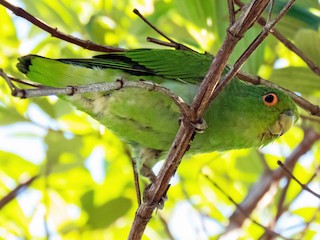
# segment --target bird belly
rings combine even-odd
[[[78,107],[78,109],[87,113],[104,125],[118,136],[124,141],[128,143],[137,144],[141,147],[159,150],[168,150],[175,136],[179,126],[179,120],[180,114],[178,109],[174,102],[169,97],[157,92],[150,91],[142,89],[130,88],[126,88],[110,92],[106,92],[92,93],[72,96],[68,100]]]

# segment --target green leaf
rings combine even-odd
[[[297,33],[294,39],[294,43],[295,42],[297,47],[308,57],[316,64],[318,63],[319,65],[320,53],[320,33],[317,31],[312,30],[308,29],[302,29],[297,32]]]
[[[7,108],[0,106],[0,125],[6,125],[13,124],[19,122],[29,122],[29,120],[20,114],[12,108]]]
[[[317,3],[309,1],[297,1],[297,3],[293,5],[287,14],[286,17],[290,17],[298,20],[302,22],[307,26],[310,28],[317,29],[320,23],[320,17],[314,14],[310,11],[310,8],[319,8],[319,3]],[[274,10],[273,8],[274,13],[280,13],[281,9],[284,7],[287,2],[288,1],[281,0],[277,0],[279,1],[275,1],[274,8]]]
[[[123,197],[119,197],[108,201],[103,204],[98,206],[94,206],[93,201],[94,196],[94,192],[91,190],[84,194],[81,198],[83,208],[87,213],[89,217],[86,225],[94,229],[102,228],[106,228],[113,223],[118,219],[126,214],[130,209],[132,205],[131,199]]]
[[[275,69],[272,73],[270,77],[271,81],[293,91],[298,92],[304,95],[315,95],[319,96],[320,92],[320,84],[319,77],[308,68],[300,67],[287,67],[280,69]]]
[[[58,163],[67,164],[76,164],[76,163],[80,164],[84,161],[86,156],[82,156],[81,151],[82,145],[83,143],[81,138],[80,137],[76,137],[69,139],[68,139],[60,132],[49,131],[47,135],[45,137],[45,142],[47,145],[48,149],[46,155],[47,153],[47,159],[49,159],[51,164],[60,164]],[[66,170],[68,169],[70,168],[66,168]]]
[[[1,171],[3,172],[12,178],[17,180],[22,174],[26,174],[26,173],[32,176],[38,173],[38,166],[24,159],[13,153],[2,151],[0,151],[0,161]]]

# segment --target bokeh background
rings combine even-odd
[[[126,153],[126,146],[107,129],[85,114],[76,110],[67,103],[55,97],[46,97],[23,100],[11,97],[9,90],[4,81],[0,81],[0,211],[0,238],[7,239],[126,239],[137,207],[131,162]],[[320,199],[304,190],[278,167],[277,160],[285,161],[296,156],[292,172],[301,182],[306,183],[315,192],[320,192],[318,172],[320,160],[320,131],[319,118],[302,118],[295,127],[274,143],[262,149],[251,149],[204,154],[184,159],[172,183],[164,210],[157,211],[147,227],[144,239],[254,239],[268,236],[266,229],[258,225],[257,222],[285,237],[300,239],[320,239]],[[229,19],[227,1],[211,0],[194,1],[184,0],[124,0],[120,1],[104,0],[61,0],[57,1],[45,0],[8,1],[21,7],[43,21],[65,33],[101,44],[126,48],[158,48],[162,46],[147,42],[147,36],[164,40],[131,11],[136,8],[156,26],[172,38],[201,52],[216,53],[224,38]],[[90,57],[99,53],[86,50],[52,37],[47,33],[0,6],[0,66],[6,73],[22,79],[26,78],[15,68],[19,56],[31,53],[54,58]],[[305,63],[271,35],[258,48],[243,66],[242,71],[268,79],[297,93],[314,104],[320,105],[320,77],[309,69]],[[277,26],[278,30],[298,47],[318,66],[320,62],[320,6],[317,0],[296,1],[292,9]],[[240,42],[230,59],[231,65],[262,29],[256,24]],[[30,185],[22,188],[10,202],[4,198],[16,188],[34,176],[38,176]],[[272,16],[277,16],[285,1],[276,0]],[[238,215],[237,207],[227,196],[239,204],[243,201],[245,212]],[[241,228],[235,228],[235,215],[242,217]],[[257,196],[264,183],[270,184]],[[305,110],[300,109],[302,116],[310,116]],[[223,192],[215,187],[212,181],[222,188]]]

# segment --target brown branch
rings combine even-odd
[[[113,47],[96,44],[90,41],[83,40],[70,35],[65,34],[61,32],[56,28],[53,28],[43,22],[27,12],[23,9],[19,7],[17,7],[4,0],[0,0],[0,4],[9,9],[16,15],[25,19],[34,25],[47,32],[53,37],[55,37],[62,40],[73,44],[89,50],[101,52],[114,52],[125,51],[124,49],[120,48]]]
[[[290,179],[287,178],[287,182],[285,186],[281,191],[280,197],[277,204],[277,211],[275,216],[271,221],[269,225],[270,225],[270,229],[274,229],[274,226],[275,228],[277,222],[283,213],[287,208],[284,204],[289,187],[290,183]],[[273,236],[267,232],[264,232],[261,237],[258,238],[260,239],[273,239]]]
[[[55,95],[67,95],[71,96],[77,94],[92,92],[101,92],[105,91],[118,90],[124,88],[140,88],[145,89],[151,91],[159,92],[169,97],[175,102],[181,113],[184,117],[188,117],[190,111],[189,105],[184,102],[183,99],[176,95],[170,90],[160,85],[153,82],[143,81],[145,80],[137,81],[128,81],[121,79],[117,80],[113,82],[107,82],[90,84],[74,86],[70,86],[59,88],[39,86],[35,89],[21,89],[17,87],[12,83],[12,79],[0,68],[0,77],[3,77],[7,83],[10,89],[13,96],[23,98],[28,98],[44,96]],[[29,85],[29,83],[21,80],[17,82],[24,84]]]
[[[140,206],[142,202],[141,191],[140,187],[139,176],[137,168],[135,159],[132,156],[128,147],[125,147],[125,150],[126,154],[130,160],[132,167],[133,172],[134,182],[136,193],[137,200],[138,206]]]
[[[239,58],[236,62],[231,68],[229,72],[223,77],[221,81],[212,95],[212,99],[213,99],[218,95],[231,79],[239,70],[245,61],[253,52],[260,44],[269,34],[280,19],[284,16],[286,12],[290,9],[294,2],[294,0],[293,1],[289,1],[286,5],[281,11],[279,15],[272,21],[268,23],[267,24],[264,28],[263,30],[255,39]]]
[[[310,121],[315,123],[320,124],[320,118],[319,117],[309,116],[304,115],[300,115],[300,117],[301,119]]]
[[[11,201],[17,197],[22,191],[24,189],[30,185],[34,180],[38,178],[38,175],[36,175],[32,177],[28,179],[28,180],[21,183],[5,196],[0,200],[0,210],[5,206]]]
[[[278,31],[276,29],[272,29],[274,30],[270,33],[275,37],[281,42],[290,50],[297,54],[309,67],[310,69],[318,75],[320,75],[320,67],[317,65],[309,58],[297,47],[290,41],[285,37]],[[259,17],[257,22],[262,26],[263,26],[266,24],[266,20],[262,17]],[[239,7],[243,7],[244,5],[245,4],[240,1],[242,0],[235,0],[235,2]]]
[[[204,174],[204,177],[215,187],[225,196],[227,197],[229,201],[230,201],[235,205],[237,210],[246,218],[248,219],[256,225],[264,229],[266,234],[273,237],[280,237],[284,239],[288,239],[287,238],[263,225],[251,217],[234,199],[229,195],[215,182],[211,179],[208,175]]]
[[[300,182],[301,181],[297,179],[285,165],[286,164],[284,164],[279,160],[278,159],[278,164],[285,172],[289,177],[298,183],[301,187],[303,189],[310,193],[316,197],[320,199],[320,194],[317,193],[310,189],[307,185]]]
[[[282,189],[280,199],[278,203],[277,212],[277,213],[273,221],[274,225],[275,225],[278,220],[287,209],[289,208],[290,204],[291,203],[287,203],[284,207],[283,205],[288,188],[290,184],[290,181],[291,179],[287,177],[287,181],[288,179],[286,186]],[[320,168],[319,165],[315,173],[311,176],[306,185],[307,185],[313,181],[313,180],[317,175],[317,170],[318,172]],[[303,232],[305,233],[307,228],[308,228],[308,224],[309,226],[311,222],[311,219],[306,225],[304,231],[301,232],[301,234],[302,236],[297,239],[304,239],[303,236]],[[304,189],[302,188],[301,190],[296,196],[292,197],[292,201],[291,202],[295,200],[303,191]],[[263,236],[259,239],[264,239],[264,234]],[[319,207],[318,210],[319,212]],[[315,214],[316,216],[316,213]]]
[[[280,180],[285,174],[283,170],[280,168],[271,172],[268,171],[263,174],[258,182],[252,187],[250,191],[240,205],[245,212],[251,214],[256,207],[260,201],[268,192],[273,184],[277,184]],[[301,142],[290,155],[286,158],[285,163],[288,169],[292,169],[301,156],[305,154],[312,147],[314,143],[320,139],[320,135],[311,129],[306,129],[303,140]],[[246,218],[237,210],[229,217],[229,222],[228,231],[241,227]]]
[[[169,37],[161,31],[156,27],[147,19],[136,9],[134,9],[133,12],[138,16],[150,27],[160,35],[166,39],[170,42],[170,46],[173,47],[178,50],[182,50],[195,51],[190,48],[173,40],[173,39]],[[149,39],[150,42],[154,42],[154,41],[156,39],[150,38]],[[155,42],[155,43],[158,43],[159,45],[159,42]],[[162,41],[162,43],[161,46],[163,43]]]
[[[237,75],[241,80],[249,82],[253,84],[261,84],[274,88],[278,89],[287,93],[295,102],[299,106],[307,111],[312,115],[316,116],[320,116],[320,107],[311,103],[303,98],[292,92],[271,82],[261,78],[258,76],[253,76],[242,72],[238,72]]]
[[[242,37],[246,31],[250,28],[266,7],[269,1],[267,0],[257,0],[251,2],[235,23],[229,27],[226,38],[211,65],[209,70],[200,87],[191,106],[192,111],[190,119],[183,118],[178,132],[169,152],[168,156],[155,181],[148,189],[145,193],[146,200],[138,209],[129,235],[129,239],[141,239],[144,230],[151,217],[153,211],[166,193],[168,189],[170,180],[177,168],[182,157],[189,147],[189,143],[194,136],[195,132],[194,124],[189,124],[199,122],[204,112],[210,104],[215,88],[226,65],[228,59],[237,43]],[[229,73],[228,77],[233,77],[233,75]],[[225,81],[229,80],[227,77]]]
[[[234,24],[235,20],[235,13],[234,4],[234,0],[228,0],[228,4],[229,16],[229,21],[230,25]]]

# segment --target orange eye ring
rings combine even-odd
[[[277,104],[278,100],[278,98],[276,94],[274,93],[269,93],[264,95],[263,95],[262,99],[264,104],[267,106],[275,106]]]

